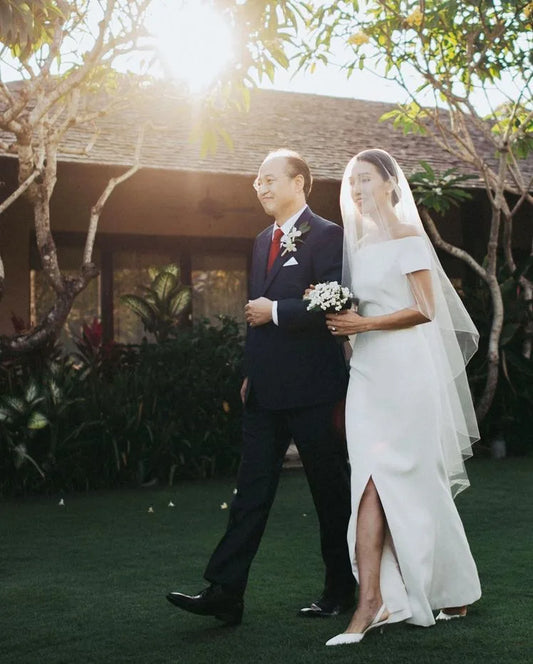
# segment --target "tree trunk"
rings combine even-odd
[[[491,274],[472,257],[468,252],[445,241],[441,236],[427,208],[421,206],[420,214],[425,227],[434,245],[466,263],[488,286],[492,304],[493,314],[489,338],[487,356],[488,367],[486,383],[482,394],[476,406],[476,414],[479,422],[485,417],[492,403],[496,390],[499,374],[499,342],[503,326],[504,312],[503,301],[499,284],[495,274]],[[497,212],[493,211],[493,231],[494,229],[494,216]]]
[[[497,386],[499,374],[499,365],[500,361],[499,342],[503,326],[504,314],[504,309],[502,296],[499,284],[496,277],[493,274],[487,282],[488,284],[493,310],[493,315],[489,337],[487,356],[488,365],[487,370],[487,377],[484,390],[476,406],[476,414],[480,422],[488,412],[493,400]]]
[[[75,298],[87,285],[91,279],[98,275],[98,271],[94,265],[90,264],[82,267],[82,276],[76,279],[66,280],[63,292],[56,294],[56,299],[53,306],[42,321],[28,332],[10,337],[0,336],[0,358],[16,357],[42,349],[51,348],[54,343],[59,336],[69,314]]]

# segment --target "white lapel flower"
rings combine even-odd
[[[303,242],[302,236],[310,230],[310,226],[308,222],[301,224],[299,228],[293,227],[288,233],[284,234],[280,241],[280,244],[283,249],[280,256],[284,256],[288,252],[297,252],[297,243]]]

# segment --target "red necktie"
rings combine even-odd
[[[280,251],[280,245],[281,239],[283,235],[283,231],[278,227],[275,231],[273,236],[269,254],[267,268],[267,273],[271,268]]]

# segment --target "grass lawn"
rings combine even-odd
[[[503,461],[473,460],[468,463],[472,487],[457,499],[479,570],[484,594],[465,619],[425,629],[399,624],[371,634],[359,645],[325,649],[323,642],[346,627],[347,616],[326,620],[307,620],[297,617],[296,610],[320,594],[322,573],[315,514],[303,472],[297,470],[285,472],[263,542],[252,569],[243,625],[235,628],[222,627],[215,619],[189,615],[171,606],[164,598],[168,590],[196,591],[205,586],[201,576],[209,555],[223,531],[229,513],[219,507],[232,499],[232,481],[185,483],[169,489],[106,492],[65,496],[65,507],[58,506],[59,497],[0,502],[0,660],[1,664],[208,663],[218,664],[301,663],[427,664],[520,664],[533,662],[532,598],[533,504],[533,459],[515,459]]]

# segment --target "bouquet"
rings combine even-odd
[[[353,296],[349,289],[340,285],[336,280],[331,282],[325,282],[316,284],[304,298],[309,301],[307,308],[308,311],[330,313],[340,312],[341,310],[350,308],[352,304],[352,300]]]

